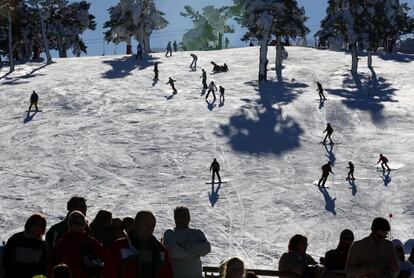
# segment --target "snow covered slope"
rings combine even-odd
[[[213,245],[212,253],[203,259],[206,265],[216,265],[227,256],[240,255],[250,267],[276,268],[278,259],[287,248],[288,241],[296,232],[309,236],[309,253],[317,257],[336,245],[341,229],[351,228],[358,239],[368,234],[372,218],[392,214],[392,236],[404,241],[414,236],[413,165],[414,138],[413,117],[414,105],[413,56],[390,56],[373,59],[378,82],[375,89],[367,89],[367,77],[372,73],[365,67],[366,57],[361,58],[357,83],[349,73],[351,56],[344,53],[295,47],[288,47],[289,57],[285,65],[283,86],[274,82],[275,71],[269,71],[270,81],[259,89],[256,82],[258,69],[258,47],[206,52],[195,52],[199,57],[198,72],[189,71],[190,52],[180,52],[167,59],[160,53],[138,65],[130,56],[115,56],[57,59],[55,64],[45,67],[37,63],[18,66],[15,73],[6,76],[6,67],[0,73],[0,175],[0,235],[3,240],[21,229],[28,216],[38,211],[46,214],[49,226],[65,216],[67,200],[75,194],[88,198],[88,219],[92,220],[99,209],[111,210],[117,217],[134,216],[141,209],[151,209],[157,216],[156,236],[160,238],[164,230],[173,226],[173,208],[178,205],[189,206],[192,218],[191,225],[203,230]],[[208,80],[226,88],[225,105],[206,103],[201,86],[201,67],[207,68]],[[220,162],[222,179],[227,181],[218,191],[219,199],[213,208],[210,202],[211,186],[204,184],[211,179],[209,167],[214,157]],[[313,183],[320,178],[320,167],[329,160],[334,162],[335,175],[328,178],[329,190],[319,190]],[[26,119],[25,113],[32,89],[40,95],[39,107],[44,111]],[[376,171],[376,163],[381,152],[388,157],[394,170],[387,175]],[[326,147],[320,144],[327,121],[333,125],[335,145]],[[316,80],[324,85],[329,100],[322,105],[317,101]],[[354,187],[345,180],[348,160],[356,164]],[[210,61],[229,64],[230,72],[212,74]],[[160,82],[153,84],[153,61],[160,61]],[[165,84],[170,76],[176,80],[178,94],[173,96],[170,86]],[[274,49],[270,47],[269,68],[274,68]]]

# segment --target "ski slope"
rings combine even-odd
[[[157,215],[156,236],[160,239],[165,229],[174,226],[173,209],[178,205],[189,206],[191,213],[191,226],[202,229],[212,244],[212,252],[203,259],[205,265],[215,265],[228,256],[238,255],[244,259],[248,267],[277,268],[277,262],[294,234],[301,233],[309,237],[308,251],[316,259],[337,244],[340,232],[345,228],[353,230],[357,240],[368,235],[373,217],[392,215],[392,237],[405,241],[414,236],[413,166],[414,56],[394,55],[374,58],[374,68],[377,78],[374,88],[368,88],[367,77],[372,74],[366,67],[366,57],[361,57],[359,72],[356,82],[350,73],[351,56],[342,52],[295,47],[288,47],[289,57],[283,70],[284,84],[276,83],[274,70],[269,71],[269,82],[259,88],[257,84],[259,48],[253,47],[209,52],[194,52],[199,58],[197,72],[190,71],[189,66],[192,60],[189,52],[179,52],[169,59],[159,52],[139,64],[130,56],[112,56],[58,59],[50,66],[34,63],[18,66],[14,73],[7,75],[7,67],[0,70],[0,208],[0,233],[2,241],[23,228],[25,221],[32,213],[41,212],[47,216],[48,226],[65,217],[67,200],[75,194],[85,196],[89,207],[87,218],[91,221],[100,209],[112,210],[114,217],[134,216],[139,210],[150,209]],[[206,103],[201,84],[201,66],[207,69],[209,80],[226,88],[224,105]],[[321,177],[320,167],[329,160],[334,162],[335,175],[328,178],[328,190],[319,189],[313,183]],[[211,191],[209,167],[214,157],[220,162],[222,179],[228,182]],[[44,111],[26,119],[26,113],[32,89],[39,93],[39,108]],[[381,152],[389,159],[392,170],[388,175],[377,171],[375,165]],[[333,138],[337,145],[319,145],[328,121],[334,129]],[[210,61],[228,64],[230,72],[213,74]],[[317,102],[316,81],[323,83],[328,100],[323,103]],[[356,180],[352,186],[346,180],[348,160],[354,163]],[[159,61],[160,80],[153,84],[153,61]],[[177,95],[173,95],[170,86],[165,84],[170,76],[176,80]],[[269,68],[274,68],[275,48],[269,47]],[[214,208],[209,201],[218,196]]]

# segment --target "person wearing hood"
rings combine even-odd
[[[354,235],[352,231],[348,229],[346,229],[341,232],[340,236],[340,240],[338,245],[336,249],[329,250],[325,255],[325,268],[329,271],[341,270],[345,270],[345,267],[349,252],[351,246],[354,240]]]

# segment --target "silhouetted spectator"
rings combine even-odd
[[[240,258],[236,257],[234,257],[227,259],[223,264],[223,278],[243,278],[245,273],[245,270],[244,263]]]
[[[103,278],[112,278],[116,277],[131,278],[141,277],[150,278],[173,278],[174,276],[168,251],[153,235],[156,223],[155,216],[149,211],[139,211],[135,217],[133,229],[128,238],[121,239],[114,241],[109,253],[110,254],[105,262],[104,269]]]
[[[104,210],[99,210],[94,220],[91,222],[90,227],[90,235],[96,239],[102,244],[106,247],[109,247],[113,240],[112,227],[112,213],[108,211]]]
[[[409,260],[410,262],[414,264],[414,244],[413,246],[410,253]]]
[[[54,225],[50,228],[46,234],[46,241],[49,251],[55,246],[56,242],[62,238],[64,234],[68,231],[69,227],[68,226],[68,216],[71,212],[76,210],[82,212],[83,215],[86,215],[87,207],[85,198],[77,196],[73,196],[67,203],[67,208],[68,212],[66,218],[60,222]],[[89,232],[89,228],[90,227],[86,226],[86,231]]]
[[[42,238],[45,232],[46,226],[46,219],[42,216],[38,214],[35,214],[28,218],[24,227],[24,231],[14,234],[7,242],[4,251],[2,262],[5,273],[5,278],[31,278],[36,275],[46,275],[47,271],[47,247],[45,242]]]
[[[359,241],[355,241],[351,247],[346,265],[346,275],[349,277],[396,277],[399,272],[399,266],[396,255],[395,249],[391,241],[387,240],[386,238],[390,229],[389,222],[383,218],[375,218],[372,223],[371,230],[371,234]]]
[[[112,221],[112,239],[111,244],[114,240],[122,238],[127,237],[127,235],[124,230],[122,220],[119,218],[113,218]]]
[[[85,232],[86,223],[85,216],[79,211],[72,211],[68,217],[68,221],[69,231],[64,236],[56,245],[49,257],[49,269],[50,273],[55,266],[64,263],[71,269],[73,277],[80,278],[94,278],[95,276],[99,276],[99,268],[102,267],[102,263],[105,259],[108,252],[106,248],[94,238],[89,235]]]
[[[326,252],[324,262],[325,267],[328,271],[341,270],[345,270],[345,267],[349,251],[354,239],[354,235],[352,231],[346,229],[341,232],[340,236],[340,240],[337,248]]]
[[[397,278],[408,278],[414,276],[414,266],[411,262],[406,260],[405,257],[404,250],[401,242],[393,240],[393,244],[394,244],[398,262],[400,268],[400,272]]]
[[[176,207],[174,211],[174,218],[176,226],[175,228],[166,230],[164,234],[164,243],[170,254],[175,278],[202,278],[202,263],[200,257],[202,256],[206,256],[211,250],[210,242],[206,238],[204,234],[201,230],[189,228],[190,216],[189,208],[183,207]]]
[[[278,267],[279,271],[290,271],[302,276],[312,277],[316,277],[320,273],[322,269],[317,267],[317,263],[311,256],[306,253],[308,242],[306,237],[300,234],[296,234],[290,239],[288,247],[288,252],[283,253],[279,261],[279,265]]]
[[[127,217],[123,218],[122,222],[123,228],[126,234],[129,235],[131,232],[133,228],[134,218],[130,217]]]

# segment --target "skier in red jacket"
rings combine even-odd
[[[149,211],[139,211],[135,218],[132,231],[127,238],[120,239],[115,241],[110,249],[110,254],[105,262],[103,274],[103,278],[112,278],[116,277],[131,278],[174,278],[170,257],[167,250],[153,235],[156,222],[155,216]]]

